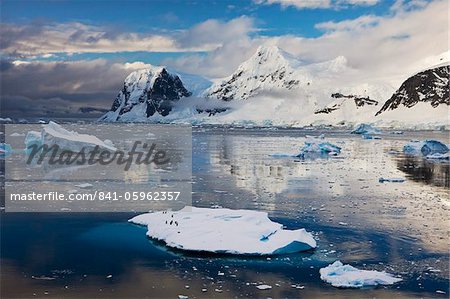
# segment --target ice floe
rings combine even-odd
[[[378,140],[383,139],[379,136],[373,136],[369,134],[362,134],[362,138],[367,140],[371,140],[373,139]]]
[[[148,226],[147,236],[153,239],[163,241],[168,247],[191,251],[222,253],[248,255],[270,255],[285,254],[309,250],[316,247],[316,242],[311,234],[304,229],[290,230],[283,229],[283,225],[270,220],[266,212],[247,210],[234,210],[222,208],[217,209],[188,207],[176,212],[168,211],[156,212],[139,215],[129,220],[128,222]]]
[[[404,153],[414,155],[420,155],[427,156],[437,154],[445,154],[449,152],[449,149],[447,145],[441,142],[436,140],[431,140],[419,141],[415,140],[417,141],[412,141],[403,146],[403,151]]]
[[[403,280],[388,273],[371,270],[361,270],[349,265],[345,265],[339,261],[335,261],[334,263],[319,270],[321,279],[335,287],[346,288],[359,288],[368,286],[385,285],[390,285]]]
[[[441,153],[437,153],[431,154],[426,156],[427,159],[446,160],[450,160],[450,151],[448,152],[443,154]]]
[[[256,288],[258,288],[260,290],[265,290],[272,289],[272,286],[264,284],[260,285],[257,285]]]
[[[380,179],[379,177],[379,182],[382,183],[386,182],[401,183],[405,181],[405,179],[403,178],[385,178],[381,177]]]
[[[28,150],[33,144],[40,145],[44,144],[50,147],[57,144],[62,149],[68,149],[73,151],[90,150],[97,146],[103,150],[115,151],[117,150],[114,146],[111,141],[107,140],[103,141],[95,136],[86,134],[80,134],[74,131],[67,130],[57,123],[51,121],[45,125],[40,133],[35,131],[29,131],[25,139],[25,143]]]

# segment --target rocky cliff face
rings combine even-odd
[[[152,67],[148,69],[139,70],[132,73],[125,79],[124,86],[114,101],[110,111],[101,118],[101,120],[108,121],[117,121],[126,118],[135,119],[147,118],[157,114],[164,116],[168,115],[172,108],[173,103],[184,97],[189,97],[192,93],[185,88],[180,78],[175,74],[171,74],[163,67]]]
[[[349,95],[344,95],[340,93],[334,93],[330,96],[335,99],[332,103],[321,109],[316,110],[314,113],[317,114],[322,114],[320,113],[327,114],[334,112],[332,111],[338,110],[342,107],[344,103],[346,103],[350,101],[353,101],[356,108],[360,108],[368,106],[376,106],[378,105],[378,101],[372,99],[371,100],[369,96],[363,97],[365,96]]]
[[[450,65],[445,65],[426,70],[419,73],[408,78],[376,114],[377,115],[389,110],[395,110],[402,106],[410,108],[421,102],[428,102],[434,109],[440,105],[450,105],[450,98],[449,93],[450,89],[449,84]]]

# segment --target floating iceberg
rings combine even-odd
[[[312,249],[316,247],[316,242],[311,234],[304,229],[292,230],[283,229],[283,225],[270,220],[266,212],[243,210],[197,208],[188,206],[177,212],[168,211],[156,212],[139,215],[129,220],[129,222],[147,226],[147,236],[153,239],[163,241],[168,247],[191,251],[251,255],[272,255],[293,253]]]
[[[5,143],[0,143],[0,158],[3,158],[9,155],[12,151],[12,149],[10,145]]]
[[[351,132],[351,134],[369,134],[367,135],[374,134],[380,134],[381,132],[376,128],[368,124],[365,124],[364,123],[357,125]]]
[[[103,150],[115,151],[117,150],[111,142],[107,140],[103,141],[92,135],[82,134],[72,131],[68,131],[58,124],[51,121],[45,125],[40,133],[35,131],[29,131],[25,139],[26,148],[28,149],[35,144],[40,145],[44,144],[50,147],[57,144],[62,149],[68,149],[72,151],[91,150],[97,146],[98,146]]]
[[[401,183],[405,181],[405,179],[403,178],[385,178],[381,177],[380,179],[379,177],[379,182],[381,183],[388,182]]]
[[[364,139],[371,140],[373,139],[378,140],[383,139],[379,136],[374,136],[367,134],[362,134],[362,138]]]
[[[368,270],[360,270],[349,265],[343,265],[341,261],[337,261],[332,264],[320,269],[320,275],[321,279],[335,287],[346,288],[359,288],[367,286],[385,285],[389,285],[393,284],[402,280],[401,278],[394,277],[394,276],[385,272],[374,271]]]
[[[403,148],[403,152],[407,154],[427,156],[437,154],[445,154],[449,152],[449,149],[447,145],[439,141],[433,140],[427,140],[423,141],[412,141],[406,144]]]
[[[308,155],[337,155],[340,153],[341,149],[340,147],[331,143],[322,140],[324,139],[322,135],[321,136],[314,138],[309,137],[305,142],[305,145],[301,148],[300,153],[296,156],[303,158]]]
[[[431,154],[426,156],[427,159],[445,160],[450,160],[450,151],[444,154],[438,153]]]

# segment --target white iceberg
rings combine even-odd
[[[103,141],[95,136],[86,134],[80,134],[76,132],[67,130],[57,123],[51,121],[45,125],[40,133],[35,131],[29,131],[25,139],[25,142],[27,150],[31,148],[34,144],[39,145],[46,145],[50,147],[57,144],[62,149],[68,149],[72,151],[91,150],[97,146],[102,150],[116,151],[117,150],[114,146],[111,141],[107,140]]]
[[[403,146],[403,151],[404,153],[414,155],[420,155],[427,156],[435,154],[445,154],[449,152],[449,149],[447,145],[439,141],[435,140],[426,140],[424,141],[412,141]]]
[[[367,135],[376,134],[380,134],[381,132],[376,128],[369,124],[367,124],[361,123],[363,124],[358,124],[351,132],[351,134],[369,134]]]
[[[388,273],[371,270],[361,270],[349,265],[344,265],[339,261],[335,261],[334,263],[324,268],[319,269],[321,279],[335,287],[344,288],[359,288],[368,286],[385,285],[390,285],[403,280]]]
[[[309,154],[317,155],[336,155],[340,154],[342,148],[329,142],[324,141],[323,138],[324,139],[323,135],[322,135],[318,137],[307,137],[305,144],[300,150],[300,152],[297,156],[297,157],[301,157],[303,158]]]
[[[153,239],[163,241],[168,247],[190,251],[251,255],[272,255],[293,253],[312,249],[316,247],[316,242],[311,234],[304,229],[290,230],[283,229],[283,225],[270,220],[266,212],[247,210],[242,210],[199,208],[188,206],[177,212],[168,211],[156,212],[139,215],[129,220],[129,222],[147,226],[147,236]]]

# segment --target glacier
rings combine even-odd
[[[292,253],[310,250],[317,246],[312,234],[303,229],[291,230],[284,229],[282,224],[271,221],[266,212],[247,210],[235,210],[223,208],[214,209],[210,208],[200,208],[188,206],[178,211],[164,211],[141,214],[128,221],[132,223],[147,226],[147,236],[156,240],[163,241],[168,247],[188,251],[235,254],[233,255],[275,255]]]
[[[340,261],[335,261],[334,263],[319,270],[321,279],[335,287],[344,288],[360,288],[369,286],[384,285],[390,285],[403,280],[400,278],[394,277],[394,276],[385,272],[382,272],[370,270],[361,270],[349,265],[345,265]]]

